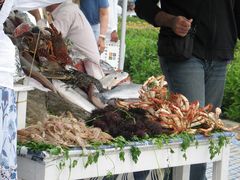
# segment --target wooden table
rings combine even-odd
[[[20,129],[25,128],[26,124],[26,115],[27,101],[27,97],[28,91],[30,91],[34,89],[33,87],[27,85],[19,84],[14,84],[14,89],[16,96],[17,112],[18,125],[18,129]]]
[[[82,154],[82,150],[73,150],[69,152],[71,161],[77,160],[78,162],[76,167],[69,169],[67,164],[63,170],[59,170],[57,167],[63,158],[61,157],[48,157],[35,161],[28,156],[18,156],[18,175],[20,179],[29,180],[56,180],[79,179],[102,176],[106,175],[110,172],[113,174],[119,174],[139,171],[173,167],[173,174],[174,180],[185,180],[189,179],[190,169],[190,165],[193,164],[213,162],[213,180],[228,180],[228,168],[230,148],[230,144],[223,147],[221,152],[212,159],[210,159],[209,146],[209,139],[199,135],[195,137],[198,139],[199,145],[192,144],[186,151],[187,159],[183,158],[183,153],[180,146],[181,142],[179,141],[175,141],[165,145],[160,149],[148,142],[134,144],[141,150],[141,153],[136,164],[133,160],[130,153],[130,146],[124,147],[125,156],[125,160],[124,162],[119,159],[119,150],[111,147],[105,147],[105,155],[99,157],[98,162],[95,164],[90,165],[86,168],[83,167],[87,160],[87,156],[79,156]],[[224,133],[225,136],[232,137],[234,133]],[[95,152],[93,150],[84,150],[85,153]],[[220,134],[214,134],[213,139],[218,137]],[[67,160],[68,165],[70,160]]]

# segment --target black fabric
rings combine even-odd
[[[175,59],[177,61],[183,61],[192,57],[193,48],[194,42],[194,34],[190,33],[188,33],[185,37],[181,37],[176,35],[160,36],[159,39],[158,44],[158,48],[162,50],[157,54],[162,57],[166,57]]]
[[[240,39],[240,1],[239,0],[235,0],[234,10],[234,14],[236,19],[238,34],[238,38]]]
[[[183,16],[189,19],[193,18],[193,22],[198,22],[194,39],[193,51],[192,55],[202,59],[219,59],[226,60],[233,59],[233,54],[237,39],[237,37],[240,37],[240,0],[206,0],[202,6],[202,10],[200,15],[198,19],[194,18],[202,0],[161,0],[161,9],[157,9],[157,0],[136,0],[136,12],[139,17],[146,20],[151,24],[156,25],[154,21],[156,14],[161,10],[170,14],[177,16]],[[159,38],[158,47],[158,55],[166,54],[166,48],[169,56],[174,56],[172,47],[169,41],[169,30],[174,37],[175,33],[169,28],[165,27],[161,27]]]

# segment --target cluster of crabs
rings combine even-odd
[[[126,109],[135,108],[141,108],[148,111],[148,118],[152,120],[160,123],[162,127],[170,130],[172,134],[177,134],[183,132],[187,132],[193,134],[200,133],[209,136],[212,131],[215,130],[232,131],[240,126],[228,128],[224,126],[224,124],[220,118],[221,110],[220,108],[213,109],[212,105],[208,105],[204,107],[200,107],[199,101],[189,102],[185,96],[181,94],[168,93],[167,86],[164,76],[156,77],[152,76],[144,83],[140,91],[139,101],[135,102],[129,102],[120,100],[116,101],[118,106]]]

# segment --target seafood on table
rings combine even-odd
[[[189,102],[187,98],[183,94],[178,94],[168,93],[164,76],[160,76],[158,77],[150,77],[143,85],[140,91],[139,101],[135,102],[130,102],[119,100],[116,102],[117,106],[128,109],[133,108],[141,108],[148,111],[148,118],[149,118],[160,123],[162,127],[167,129],[171,129],[172,133],[180,133],[185,131],[193,134],[200,133],[209,136],[213,130],[217,130],[232,131],[240,126],[229,128],[225,127],[219,116],[221,112],[221,108],[216,108],[214,113],[210,104],[204,107],[200,107],[198,101],[193,102]]]
[[[140,95],[139,92],[142,86],[141,84],[129,83],[131,84],[125,84],[121,85],[121,84],[117,86],[110,90],[102,91],[104,92],[99,92],[95,86],[91,86],[89,90],[92,97],[94,97],[93,96],[97,98],[104,104],[109,104],[113,99],[113,103],[116,99],[121,99],[133,101],[131,100],[138,100]]]
[[[114,87],[126,81],[129,81],[129,74],[126,72],[120,72],[116,71],[112,73],[107,75],[101,79],[100,80],[101,84],[102,82],[103,88],[110,90]]]
[[[54,116],[50,115],[48,119],[42,122],[39,122],[35,125],[29,126],[26,128],[17,131],[18,141],[23,143],[28,141],[41,142],[56,145],[60,145],[66,147],[85,147],[90,145],[88,144],[95,142],[107,143],[111,141],[113,137],[104,132],[99,128],[87,127],[84,122],[76,119],[69,112],[66,116]]]
[[[139,92],[142,86],[141,84],[137,84],[132,83],[128,84],[120,85],[108,91],[106,91],[102,93],[101,94],[105,100],[116,99],[138,99],[140,95]]]
[[[127,133],[134,134],[141,136],[152,131],[147,129],[154,126],[158,128],[155,134],[165,132],[169,132],[175,134],[187,131],[192,134],[199,133],[209,136],[213,130],[218,130],[231,131],[238,127],[226,128],[219,117],[221,113],[221,108],[213,109],[211,105],[200,107],[199,101],[189,102],[187,98],[181,94],[168,93],[167,85],[164,76],[150,77],[141,85],[131,83],[129,73],[116,71],[105,63],[95,64],[86,60],[76,64],[80,67],[74,67],[74,62],[69,54],[69,47],[58,31],[50,21],[49,27],[44,30],[38,28],[25,20],[24,16],[16,16],[12,15],[7,19],[4,29],[19,50],[19,57],[22,68],[26,75],[33,78],[52,91],[59,94],[64,98],[88,112],[96,113],[104,113],[105,119],[98,120],[93,124],[115,135],[112,130],[117,127],[110,129],[111,121],[106,122],[107,117],[112,114],[113,118],[119,116],[123,111],[132,113],[133,109],[141,109],[145,111],[143,116],[147,121],[138,121],[143,123],[143,129],[136,132],[134,130]],[[62,117],[52,117],[43,123],[39,123],[24,130],[19,131],[19,137],[22,141],[26,140],[43,141],[66,146],[76,146],[74,145],[86,146],[94,138],[106,142],[111,139],[111,136],[103,132],[98,128],[88,128],[81,122],[77,122],[71,118],[67,120]],[[115,104],[119,109],[113,109],[111,113],[107,111],[111,110],[108,106],[113,98],[115,100]],[[135,126],[135,121],[129,123],[122,120],[119,127],[128,124],[133,130]],[[114,114],[115,111],[122,112],[119,114]],[[106,126],[101,127],[104,122]],[[116,134],[121,135],[121,131]],[[129,134],[125,137],[131,137]],[[149,126],[145,125],[149,122]],[[30,132],[33,132],[32,136]]]
[[[167,130],[163,130],[161,124],[156,121],[153,121],[147,118],[146,113],[147,111],[144,110],[139,108],[134,108],[127,110],[109,105],[110,106],[106,106],[104,109],[97,109],[92,112],[91,116],[87,121],[89,125],[93,125],[102,129],[103,131],[108,133],[114,137],[121,136],[125,138],[130,140],[135,136],[139,137],[143,137],[147,135],[151,136],[158,135],[163,133],[167,133]]]
[[[53,80],[53,85],[56,89],[60,95],[62,97],[74,104],[78,106],[86,111],[91,113],[92,111],[96,109],[96,106],[89,101],[88,98],[84,97],[85,96],[81,94],[74,89],[70,87],[65,83],[59,80]]]

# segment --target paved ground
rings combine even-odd
[[[227,180],[240,180],[240,140],[239,142],[240,134],[240,128],[236,130],[236,138],[233,139],[232,142],[230,153],[229,170],[229,179]],[[207,178],[208,180],[212,179],[212,163],[209,163],[207,167]],[[224,122],[226,125],[227,126],[232,126],[240,124],[238,123],[226,120],[224,120]]]

